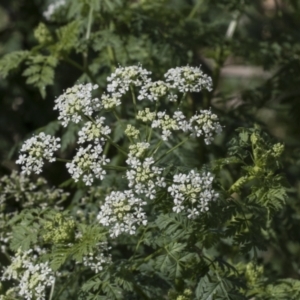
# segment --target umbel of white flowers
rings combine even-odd
[[[100,114],[114,109],[122,103],[121,96],[133,86],[140,88],[139,100],[152,101],[158,101],[165,96],[168,101],[177,101],[176,90],[180,92],[198,92],[204,89],[211,90],[212,86],[211,78],[202,72],[200,68],[187,66],[170,69],[165,75],[166,82],[160,81],[152,82],[149,76],[152,73],[139,66],[131,66],[129,67],[119,67],[108,79],[108,93],[104,93],[100,99],[92,97],[92,91],[99,87],[91,84],[80,84],[66,90],[66,92],[56,99],[54,109],[59,111],[59,119],[65,127],[71,122],[83,122],[83,126],[79,133],[78,143],[91,143],[86,147],[80,147],[72,162],[67,164],[68,170],[75,181],[81,179],[88,185],[92,184],[94,178],[102,179],[105,173],[102,167],[110,161],[104,156],[100,157],[103,147],[111,131],[109,124],[105,124],[106,118]],[[204,136],[206,144],[211,144],[215,134],[221,133],[222,128],[218,121],[218,117],[209,110],[202,110],[188,120],[179,109],[171,116],[165,111],[153,111],[149,108],[137,111],[136,119],[149,124],[152,128],[160,131],[162,140],[166,141],[171,138],[173,133],[177,131],[188,133],[197,137]],[[45,160],[54,161],[54,152],[60,148],[60,139],[41,133],[25,142],[21,149],[21,153],[17,163],[22,165],[22,172],[28,174],[41,172]],[[134,132],[124,132],[129,136],[137,138],[139,133],[136,128]]]
[[[147,220],[143,207],[148,202],[156,198],[159,190],[168,190],[173,203],[173,211],[178,213],[183,211],[187,212],[189,218],[194,218],[198,215],[208,210],[210,200],[215,200],[217,196],[212,187],[213,176],[209,173],[192,171],[187,174],[175,174],[171,183],[165,179],[164,169],[159,165],[160,161],[156,155],[158,147],[164,143],[169,147],[177,133],[192,138],[203,137],[207,145],[213,141],[214,136],[223,130],[216,115],[209,110],[201,110],[188,119],[180,109],[180,105],[176,103],[179,95],[182,100],[187,93],[212,89],[212,80],[197,67],[184,66],[171,69],[164,75],[165,81],[152,82],[150,77],[151,73],[139,66],[119,67],[108,78],[108,84],[107,91],[99,98],[93,97],[93,93],[99,86],[88,83],[76,85],[68,89],[55,100],[55,108],[59,113],[58,118],[65,127],[71,122],[77,123],[81,125],[78,135],[78,141],[80,145],[73,159],[66,164],[68,171],[75,182],[82,181],[87,185],[91,185],[97,180],[103,180],[110,166],[110,160],[103,154],[107,141],[127,156],[126,165],[120,166],[124,171],[128,184],[126,191],[114,191],[106,197],[98,217],[99,222],[106,226],[110,227],[110,236],[115,237],[123,232],[134,234],[138,225],[146,224]],[[51,162],[55,160],[54,154],[60,147],[60,139],[41,133],[25,142],[21,149],[21,155],[17,161],[22,167],[22,172],[26,174],[35,173],[40,173],[45,160]],[[124,149],[113,140],[110,120],[115,117],[118,119],[117,111],[122,103],[122,97],[127,93],[132,94],[136,125],[122,120],[125,135],[128,139],[129,144],[128,149]],[[171,114],[166,111],[158,111],[160,101],[175,102],[177,109]],[[161,138],[158,146],[153,145],[152,136]],[[154,101],[155,108],[150,108]],[[107,118],[107,113],[112,115]],[[142,106],[140,101],[145,102]]]
[[[38,255],[34,254],[32,249],[23,252],[19,249],[16,254],[12,259],[12,263],[5,269],[0,281],[10,280],[12,279],[17,281],[18,285],[14,288],[16,293],[24,299],[30,300],[37,299],[43,300],[46,299],[45,291],[47,287],[51,287],[55,280],[54,273],[50,267],[48,262],[41,263],[37,263]],[[39,252],[43,250],[35,249]]]

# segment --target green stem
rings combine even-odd
[[[63,162],[71,162],[71,160],[59,158],[56,158],[56,161]]]
[[[223,66],[224,62],[226,58],[224,54],[224,50],[223,45],[220,45],[218,49],[217,48],[216,61],[216,66],[214,69],[212,77],[213,85],[213,91],[204,93],[204,95],[203,108],[206,109],[210,106],[211,98],[212,100],[215,91],[218,85],[218,84],[220,77],[221,70]]]
[[[92,23],[93,15],[93,5],[90,5],[90,9],[89,12],[87,28],[86,35],[86,40],[89,40],[90,36]],[[85,73],[88,67],[88,49],[86,49],[83,53],[83,66]]]
[[[207,91],[203,91],[203,109],[208,109],[210,106],[210,100],[209,93]]]
[[[137,115],[137,105],[135,93],[132,85],[130,85],[130,88],[132,99],[134,106],[135,115]]]
[[[115,170],[122,171],[126,171],[127,169],[126,167],[118,166],[107,165],[103,165],[102,168],[106,170]]]
[[[127,156],[128,154],[125,150],[116,143],[112,141],[112,140],[109,136],[105,135],[105,138],[115,147],[121,152],[125,155]]]
[[[151,125],[147,139],[147,142],[149,142],[152,136],[153,129]]]
[[[154,148],[153,152],[152,150],[151,156],[155,154],[159,148],[163,141],[163,140],[160,139],[159,141]]]
[[[113,67],[116,67],[117,65],[116,57],[114,49],[110,46],[107,46],[107,51],[110,62],[111,67],[111,71],[113,71]]]
[[[89,15],[88,18],[88,22],[86,34],[86,39],[87,41],[90,37],[92,23],[93,17],[93,12],[94,8],[93,5],[90,5]]]
[[[205,1],[201,0],[198,0],[197,2],[191,11],[187,18],[188,19],[190,19],[194,17],[194,16],[197,12],[203,3]]]
[[[110,63],[111,71],[113,71],[113,68],[117,66],[117,61],[116,54],[112,46],[108,45],[107,47],[107,51]],[[114,23],[111,21],[109,25],[109,29],[112,33],[114,30]]]
[[[92,74],[88,67],[86,68],[83,67],[75,61],[67,57],[63,57],[63,60],[69,64],[80,70],[85,73],[86,73],[86,74],[90,79],[92,83],[97,84],[97,80],[95,78]]]
[[[54,281],[51,287],[50,295],[49,296],[49,300],[52,300],[54,292],[55,284],[55,279],[54,277]]]
[[[156,163],[166,156],[167,155],[175,150],[183,144],[190,138],[188,137],[182,141],[172,148],[165,153],[159,158],[154,162]]]
[[[184,101],[187,95],[187,93],[183,93],[182,97],[178,100],[177,105],[177,110],[180,106],[180,104],[181,106]]]
[[[109,151],[110,147],[110,145],[111,145],[109,141],[107,142],[106,142],[103,152],[103,153],[106,157]]]

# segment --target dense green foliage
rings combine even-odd
[[[32,261],[42,270],[47,263],[55,279],[45,290],[46,299],[169,299],[180,300],[203,299],[259,299],[300,299],[299,184],[300,166],[299,117],[300,44],[299,40],[300,4],[298,0],[275,1],[249,0],[77,0],[67,1],[50,16],[44,13],[48,6],[38,0],[25,2],[13,0],[0,3],[0,91],[2,100],[0,104],[0,149],[1,155],[0,176],[0,271],[11,265],[16,272],[14,279],[1,281],[0,300],[25,299],[13,289]],[[134,101],[139,89],[132,85],[116,110],[106,109],[103,114],[111,131],[103,150],[111,162],[106,167],[107,174],[103,180],[95,180],[90,186],[71,178],[62,162],[72,160],[78,147],[78,133],[83,123],[95,120],[82,114],[83,122],[61,126],[53,109],[55,99],[69,88],[81,83],[98,84],[93,94],[100,99],[106,92],[109,77],[117,68],[138,65],[150,71],[153,80],[163,80],[168,69],[180,66],[201,66],[202,71],[212,77],[213,89],[183,93],[178,105],[164,100],[157,104]],[[138,226],[134,234],[123,233],[115,237],[97,219],[100,208],[111,193],[128,189],[126,160],[131,152],[129,146],[144,141],[151,144],[142,158],[153,156],[169,187],[175,175],[192,171],[213,174],[213,190],[219,194],[209,205],[209,211],[203,211],[195,218],[190,218],[187,212],[172,209],[172,196],[162,186],[144,208],[148,222]],[[179,108],[189,120],[198,112],[209,109],[218,116],[222,131],[209,146],[203,138],[185,138],[185,132],[176,132],[165,142],[158,131],[136,118],[138,111],[151,106],[152,111],[166,111],[171,115]],[[41,132],[62,138],[58,156],[62,160],[43,166],[43,176],[18,174],[15,162],[23,141]],[[102,267],[96,271],[86,262],[89,256],[95,260],[97,255]],[[125,131],[128,123],[140,132],[139,139]],[[32,290],[38,287],[34,271],[30,271]],[[42,299],[33,294],[30,299]]]

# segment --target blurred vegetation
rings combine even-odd
[[[62,156],[69,156],[75,148],[75,129],[61,129],[56,121],[56,113],[52,111],[54,100],[63,90],[77,82],[94,81],[104,90],[106,83],[106,78],[118,64],[125,66],[140,63],[159,77],[170,67],[188,65],[202,65],[203,70],[213,77],[214,91],[203,96],[191,96],[190,105],[195,109],[211,107],[220,116],[224,129],[222,136],[218,137],[209,152],[201,153],[202,164],[226,155],[225,146],[231,140],[237,127],[248,127],[258,124],[276,140],[285,144],[281,171],[287,176],[289,196],[287,205],[276,215],[271,232],[267,237],[268,249],[258,254],[259,260],[265,266],[264,270],[270,278],[278,279],[288,277],[300,279],[300,138],[299,134],[300,118],[300,0],[131,0],[74,0],[70,1],[49,20],[42,16],[48,5],[40,0],[23,1],[15,0],[2,0],[0,4],[0,56],[4,58],[0,62],[0,153],[1,157],[0,172],[1,176],[18,169],[14,162],[21,143],[34,132],[42,130],[53,134],[59,130],[63,136],[63,147]],[[55,164],[46,168],[45,176],[51,185],[60,183],[68,178],[63,166]],[[229,186],[235,182],[236,170],[232,166],[222,172],[222,181]],[[88,32],[89,2],[93,2],[93,22]]]

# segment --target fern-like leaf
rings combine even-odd
[[[29,52],[27,51],[16,51],[5,55],[0,61],[0,75],[4,78],[6,78],[11,71],[17,69],[24,60],[26,60],[29,55]]]
[[[51,56],[35,55],[37,56],[30,56],[26,64],[28,65],[27,69],[23,72],[23,76],[27,77],[26,83],[32,85],[37,88],[38,88],[43,98],[45,98],[46,94],[46,86],[53,84],[54,76],[54,69],[57,64],[57,60],[55,57]]]

